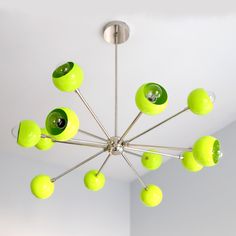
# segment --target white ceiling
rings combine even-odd
[[[31,160],[36,160],[68,168],[96,152],[96,149],[64,145],[57,145],[54,149],[47,152],[41,152],[35,149],[23,149],[17,146],[10,133],[11,128],[23,119],[34,119],[43,127],[45,116],[52,108],[60,106],[68,106],[76,111],[80,119],[82,129],[94,132],[99,135],[103,135],[90,115],[75,94],[62,93],[55,88],[51,82],[50,75],[54,68],[61,63],[68,60],[75,60],[85,71],[85,80],[81,90],[103,123],[112,134],[114,121],[114,111],[113,107],[114,99],[114,51],[112,46],[105,43],[102,37],[102,29],[105,23],[111,20],[123,20],[130,26],[131,36],[128,42],[120,47],[119,52],[119,134],[123,131],[136,115],[138,111],[134,102],[134,96],[137,89],[141,84],[151,81],[162,84],[167,90],[169,94],[169,106],[165,112],[155,117],[143,116],[131,132],[130,137],[175,113],[186,106],[186,97],[191,90],[197,87],[203,87],[216,93],[217,97],[214,111],[206,117],[199,117],[188,112],[136,141],[148,144],[190,146],[198,136],[212,133],[224,127],[236,119],[236,98],[235,94],[236,82],[236,2],[227,0],[221,1],[205,0],[191,1],[184,0],[180,1],[171,0],[163,1],[156,0],[148,1],[115,1],[47,0],[36,1],[28,0],[1,0],[0,7],[0,27],[1,31],[0,46],[1,91],[0,96],[2,122],[0,142],[1,152],[6,154],[0,158],[7,158],[7,153],[22,156]],[[120,157],[114,157],[108,163],[104,170],[106,175],[112,178],[128,181],[135,177]],[[99,167],[106,155],[84,166],[83,171]],[[129,157],[141,174],[145,173],[137,157]],[[86,139],[91,138],[80,135],[78,137]]]

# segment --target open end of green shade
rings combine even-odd
[[[56,109],[49,113],[48,117],[47,115],[46,123],[46,127],[48,132],[53,135],[57,135],[63,132],[67,126],[68,120],[66,113],[62,110],[60,109]]]
[[[56,69],[54,70],[53,74],[53,78],[59,78],[69,73],[72,69],[74,65],[74,63],[72,62],[68,62],[60,66]]]
[[[168,96],[166,90],[161,86],[155,83],[149,83],[145,85],[144,90],[145,97],[152,103],[158,105],[164,104],[167,100]]]
[[[219,158],[220,159],[222,155],[220,151],[220,142],[217,140],[216,140],[213,145],[213,160],[215,164],[219,162]]]

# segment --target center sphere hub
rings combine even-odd
[[[108,145],[108,150],[110,154],[115,155],[119,155],[123,152],[124,148],[123,143],[119,144],[120,137],[114,137],[110,138]]]

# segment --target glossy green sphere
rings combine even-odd
[[[184,152],[183,155],[184,158],[181,160],[183,165],[185,168],[186,169],[191,172],[197,172],[201,170],[202,170],[203,166],[196,161],[193,155],[193,152]]]
[[[47,117],[46,120],[45,124],[47,131],[53,139],[60,141],[64,141],[68,140],[72,138],[77,134],[79,127],[79,120],[75,112],[72,110],[68,108],[62,107],[64,108],[57,108],[50,112]]]
[[[20,146],[28,148],[31,147],[35,146],[39,141],[41,137],[41,130],[37,123],[31,120],[22,120],[19,125],[17,138],[17,142]]]
[[[54,190],[54,183],[52,182],[50,177],[46,175],[37,175],[39,176],[35,176],[31,182],[31,191],[35,197],[39,198],[40,199],[44,199],[48,198],[53,194]]]
[[[216,165],[221,157],[222,154],[220,150],[220,142],[215,138],[211,136],[203,136],[195,142],[193,149],[193,155],[197,162],[204,166],[212,166]]]
[[[149,170],[154,170],[158,169],[161,165],[163,160],[162,155],[158,154],[151,153],[145,152],[144,152],[142,156],[142,165]],[[154,152],[157,150],[149,150]]]
[[[202,88],[199,88],[194,90],[189,94],[188,99],[188,107],[194,114],[201,115],[205,115],[212,111],[213,107],[213,103],[207,91]]]
[[[41,137],[39,141],[35,146],[37,149],[44,151],[51,149],[54,145],[54,143],[51,138],[43,138]],[[46,129],[44,128],[41,129],[41,134],[43,134],[49,136],[49,135]]]
[[[166,91],[161,85],[154,83],[148,83],[143,85],[138,89],[138,90],[136,94],[136,99],[135,97],[136,104],[139,110],[143,113],[149,115],[155,115],[160,113],[164,111],[167,105],[168,101],[168,96]]]
[[[98,170],[90,170],[92,171],[87,172],[84,177],[84,183],[86,187],[90,190],[94,191],[98,191],[104,187],[105,183],[105,176],[100,172],[97,176]]]
[[[144,205],[146,205],[148,207],[154,207],[160,204],[162,200],[163,196],[161,189],[158,186],[154,185],[149,185],[148,184],[147,189],[142,189],[140,197]]]
[[[76,64],[72,62],[68,62],[60,66],[53,72],[52,77],[54,85],[60,90],[64,92],[72,92],[79,88],[81,85],[83,81],[83,72],[81,68]]]

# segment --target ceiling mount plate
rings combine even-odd
[[[112,44],[121,44],[127,41],[129,37],[129,29],[128,25],[124,22],[120,21],[112,21],[105,25],[103,32],[103,36],[105,41]]]

